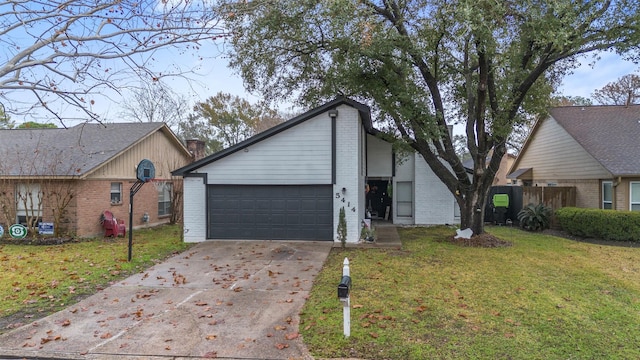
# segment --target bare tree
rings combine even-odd
[[[615,81],[609,83],[600,89],[595,91],[592,96],[599,103],[605,105],[624,105],[628,106],[632,104],[636,104],[640,99],[640,76],[632,74],[628,74],[623,76]]]
[[[185,97],[176,93],[172,90],[163,82],[159,80],[151,83],[146,82],[132,91],[131,97],[125,97],[121,105],[123,109],[123,117],[139,122],[165,122],[168,126],[173,127],[180,123],[186,116],[189,110],[189,106]]]
[[[220,27],[209,0],[176,0],[168,1],[146,0],[6,0],[0,2],[0,42],[3,48],[3,61],[0,67],[0,97],[4,98],[7,112],[25,115],[36,109],[44,109],[63,122],[53,103],[82,109],[83,118],[99,119],[99,115],[93,109],[95,102],[108,92],[119,92],[124,84],[130,84],[133,78],[154,81],[166,76],[186,73],[185,69],[162,67],[159,63],[163,55],[162,50],[173,51],[175,56],[186,56],[190,51],[197,52],[202,45],[226,35]]]
[[[252,136],[284,121],[278,112],[269,108],[265,103],[253,104],[246,100],[240,97],[226,93],[219,92],[215,96],[211,96],[203,102],[197,103],[194,107],[195,115],[192,120],[200,118],[204,119],[206,125],[213,130],[211,136],[227,147],[234,145]]]

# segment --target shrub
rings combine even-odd
[[[343,248],[346,248],[347,228],[345,210],[342,206],[339,212],[339,219],[337,229],[337,233],[338,239],[341,243]]]
[[[541,231],[549,227],[552,213],[551,209],[543,204],[533,205],[534,204],[529,204],[519,212],[517,217],[519,221],[522,228],[529,231]]]
[[[556,217],[563,230],[572,235],[583,237],[619,241],[633,241],[640,242],[640,212],[576,208],[567,207],[556,210]]]

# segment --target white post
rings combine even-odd
[[[343,324],[344,322],[343,328],[344,336],[349,338],[350,334],[350,294],[343,302]],[[349,260],[345,257],[343,264],[343,276],[350,276]]]

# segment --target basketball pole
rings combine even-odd
[[[134,196],[146,182],[137,179],[133,185],[130,190],[129,207],[129,226],[128,249],[128,261],[130,262],[132,258],[132,241],[133,219],[133,202]]]

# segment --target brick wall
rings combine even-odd
[[[454,197],[442,181],[434,173],[421,155],[415,154],[415,183],[414,187],[415,191],[414,200],[415,216],[415,224],[421,225],[450,224],[454,223],[454,208],[455,202]]]
[[[77,235],[82,237],[93,236],[99,236],[104,233],[100,221],[101,214],[106,210],[111,211],[117,219],[123,219],[129,232],[129,193],[134,181],[130,180],[116,179],[112,180],[90,180],[82,181],[78,188],[77,203],[78,212],[77,221]],[[150,182],[141,187],[134,197],[133,216],[133,228],[158,225],[169,222],[169,216],[158,217],[158,194],[156,189]],[[111,182],[122,182],[122,201],[117,204],[111,204]],[[144,224],[142,217],[146,212],[149,216],[149,222]]]
[[[600,208],[600,180],[560,180],[556,182],[556,186],[571,186],[576,188],[576,207],[585,208]],[[546,182],[543,182],[542,186],[546,185]]]
[[[358,242],[360,233],[360,224],[364,216],[364,210],[359,202],[361,198],[360,193],[364,193],[364,181],[361,175],[360,167],[362,132],[362,126],[357,109],[347,106],[338,107],[339,112],[336,122],[336,183],[334,187],[334,238],[337,242],[337,227],[340,208],[344,207],[347,226],[347,242]],[[345,193],[341,192],[344,187]]]
[[[4,180],[0,181],[0,225],[4,226],[5,232],[9,225],[14,224],[15,218],[15,207],[14,203],[15,195],[15,184]]]

